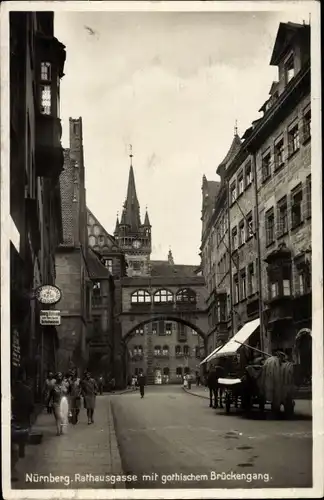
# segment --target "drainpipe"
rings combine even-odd
[[[259,214],[258,191],[257,173],[256,164],[256,157],[255,153],[252,153],[251,156],[253,176],[254,183],[255,197],[255,227],[257,247],[258,263],[258,280],[259,302],[260,333],[260,347],[262,351],[269,352],[270,348],[270,341],[267,346],[266,337],[264,326],[263,301],[262,286],[262,259],[261,254],[260,233]]]

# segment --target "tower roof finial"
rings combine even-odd
[[[238,132],[237,119],[235,121],[234,132],[234,136],[237,136],[238,134]]]
[[[132,166],[132,161],[133,155],[132,144],[130,144],[129,147],[129,151],[130,151],[129,155],[130,159],[130,166]]]

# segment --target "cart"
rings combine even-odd
[[[224,401],[225,405],[226,413],[230,412],[231,405],[234,404],[237,409],[239,397],[240,399],[242,395],[242,382],[240,378],[219,378],[218,381],[219,386],[223,388],[224,392]]]

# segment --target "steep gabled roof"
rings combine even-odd
[[[88,220],[90,216],[94,220],[94,224],[100,227],[100,231],[102,235],[104,235],[107,239],[111,246],[117,247],[118,251],[122,252],[122,251],[119,246],[117,240],[112,235],[108,233],[104,227],[100,222],[97,217],[93,214],[89,208],[88,207],[86,208],[87,212],[87,218]]]
[[[241,141],[240,137],[236,134],[235,133],[233,140],[229,149],[225,157],[218,167],[219,168],[223,166],[226,168],[227,164],[235,157],[239,150],[241,146]]]

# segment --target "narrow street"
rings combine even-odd
[[[208,408],[208,400],[185,393],[180,386],[151,386],[146,389],[145,397],[141,400],[139,392],[112,397],[112,407],[124,473],[137,475],[139,479],[136,483],[127,483],[127,488],[245,488],[312,487],[312,422],[310,417],[296,415],[293,421],[262,419],[256,415],[256,419],[248,420],[234,414],[226,415],[224,410],[216,410]],[[246,479],[226,479],[213,480],[211,472],[220,473],[246,474]],[[208,480],[181,480],[181,474],[208,475]],[[179,473],[177,480],[161,476]],[[259,479],[250,480],[251,475],[259,473]],[[143,479],[144,474],[153,476],[153,480]]]

